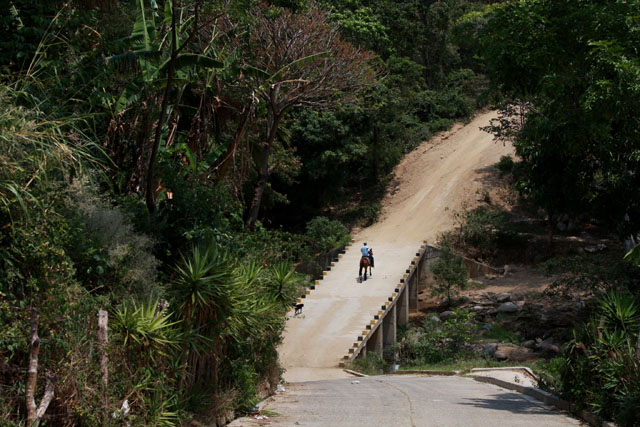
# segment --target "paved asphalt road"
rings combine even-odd
[[[327,380],[289,384],[285,392],[268,399],[260,408],[279,414],[266,420],[243,418],[235,420],[230,426],[235,427],[263,426],[267,425],[282,426],[334,426],[338,427],[357,426],[405,427],[468,426],[488,427],[507,426],[541,426],[548,427],[586,425],[565,414],[554,410],[527,396],[492,385],[477,382],[470,378],[455,377],[385,376]]]

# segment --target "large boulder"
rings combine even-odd
[[[521,347],[513,344],[499,344],[493,356],[496,360],[505,360],[521,362],[535,360],[537,356],[534,351],[528,348]]]
[[[495,343],[489,343],[483,345],[482,350],[483,353],[490,357],[493,357],[498,349],[499,344]]]
[[[514,313],[519,311],[519,309],[517,305],[512,302],[504,302],[497,308],[497,312],[500,313]]]
[[[455,312],[451,311],[445,311],[441,313],[440,314],[440,319],[444,321],[445,321],[455,316]]]

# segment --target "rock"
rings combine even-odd
[[[487,274],[486,273],[485,278],[490,280],[494,280],[496,279],[496,275],[492,274]]]
[[[498,348],[498,344],[496,343],[488,343],[483,346],[482,351],[485,354],[493,358]]]
[[[583,301],[579,301],[575,303],[575,306],[577,310],[584,310],[586,307],[586,303]]]
[[[470,300],[470,298],[466,296],[460,296],[455,302],[457,303],[455,304],[462,305],[468,303]]]
[[[499,344],[497,349],[493,356],[495,358],[498,360],[506,360],[522,362],[531,360],[536,358],[536,354],[530,349],[511,344]]]
[[[491,329],[492,327],[490,323],[486,323],[482,325],[481,328],[482,329],[487,331]]]
[[[522,309],[524,306],[525,305],[525,301],[516,301],[515,304],[519,309]]]
[[[549,354],[558,355],[562,353],[561,349],[557,345],[545,343],[544,342],[538,346],[539,350],[545,353]]]
[[[498,313],[514,313],[519,311],[519,309],[514,303],[510,302],[505,302],[498,307],[497,310]]]
[[[476,305],[472,307],[471,308],[470,310],[474,312],[479,312],[484,310],[485,308],[485,307],[480,305]]]
[[[429,321],[437,323],[440,323],[441,321],[440,317],[434,315],[429,318]]]
[[[522,345],[520,346],[531,349],[535,348],[536,344],[537,343],[533,340],[528,340],[520,344]]]
[[[507,294],[504,294],[497,297],[497,301],[498,303],[502,303],[510,301],[511,297],[511,296]]]
[[[454,316],[455,316],[455,313],[452,311],[445,311],[441,313],[440,314],[440,319],[444,321],[445,321]]]

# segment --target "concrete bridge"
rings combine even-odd
[[[345,361],[351,361],[356,358],[366,356],[368,352],[373,352],[385,357],[385,349],[392,347],[397,342],[397,327],[408,324],[410,311],[418,311],[418,292],[425,284],[425,275],[432,261],[439,257],[439,250],[432,246],[428,246],[425,241],[409,264],[390,295],[367,325],[343,359],[339,365],[343,367]]]

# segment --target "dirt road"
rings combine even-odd
[[[395,178],[383,202],[381,221],[354,234],[355,244],[304,302],[303,314],[288,320],[283,343],[279,352],[282,365],[286,369],[285,380],[293,382],[338,378],[346,375],[337,367],[341,357],[345,354],[380,306],[392,292],[423,240],[434,241],[440,233],[450,228],[454,222],[453,213],[464,205],[473,206],[479,198],[483,180],[488,179],[490,166],[496,163],[502,155],[511,154],[514,149],[493,142],[492,136],[479,130],[480,126],[486,126],[495,112],[479,114],[469,125],[459,125],[423,144],[407,156],[396,169]],[[376,266],[371,279],[362,284],[357,283],[359,248],[365,240],[375,251]]]

